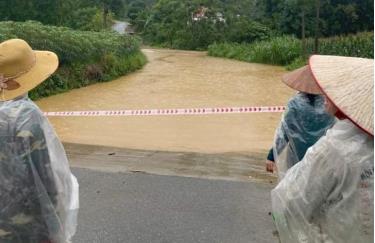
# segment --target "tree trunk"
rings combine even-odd
[[[317,54],[319,50],[319,37],[320,31],[319,27],[320,19],[320,0],[316,0],[316,15],[315,32],[315,38],[314,49],[314,53]]]
[[[103,28],[106,29],[107,27],[107,18],[109,10],[107,4],[104,3],[103,6]]]
[[[306,50],[306,46],[305,29],[305,10],[306,9],[302,8],[301,17],[301,30],[302,46],[302,54],[304,58],[307,56]]]

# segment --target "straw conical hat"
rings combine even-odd
[[[373,110],[374,101],[373,96],[374,74],[374,60],[370,59],[349,57],[333,56],[313,55],[309,61],[309,65],[315,80],[324,93],[339,110],[343,113],[354,123],[364,131],[372,135],[374,134],[373,123],[374,123]]]
[[[10,100],[26,93],[41,83],[54,73],[58,66],[58,58],[55,53],[47,51],[39,51],[33,50],[24,40],[18,39],[12,39],[0,43],[0,101]]]
[[[282,76],[282,81],[287,85],[293,89],[303,92],[311,94],[321,94],[322,92],[319,87],[316,83],[311,73],[310,69],[307,65],[305,66],[300,68],[286,74]]]

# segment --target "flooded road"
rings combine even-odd
[[[128,22],[120,21],[114,21],[114,25],[112,26],[112,30],[113,30],[119,33],[120,34],[125,34],[126,32],[126,28],[127,28],[129,24]]]
[[[145,49],[149,62],[144,69],[111,82],[98,84],[43,99],[37,102],[43,111],[138,109],[244,106],[260,106],[285,105],[293,91],[281,83],[280,78],[285,71],[280,67],[258,64],[253,64],[217,58],[209,57],[203,52],[193,52],[169,50]],[[255,113],[247,114],[187,116],[147,117],[56,117],[50,118],[59,136],[64,142],[115,147],[131,149],[209,153],[218,153],[235,152],[246,153],[259,152],[264,153],[272,143],[274,132],[280,118],[281,114],[277,113]]]

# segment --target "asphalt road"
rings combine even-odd
[[[221,242],[225,243],[278,242],[273,233],[274,228],[269,214],[270,208],[270,195],[271,185],[256,183],[167,176],[152,175],[141,173],[111,173],[101,172],[85,169],[73,169],[73,173],[77,176],[80,184],[80,201],[79,224],[77,233],[73,239],[74,243],[121,243],[125,242],[134,243],[176,243],[205,242],[212,243]]]

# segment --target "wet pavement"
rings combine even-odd
[[[73,243],[206,243],[259,243],[278,242],[273,233],[274,227],[269,213],[270,209],[270,185],[245,182],[236,182],[167,176],[161,176],[136,173],[111,173],[99,172],[86,169],[73,169],[73,173],[77,176],[80,184],[80,201],[79,224],[77,233],[73,239]]]
[[[270,184],[274,184],[277,180],[276,175],[265,172],[264,158],[264,154],[260,153],[218,153],[210,154],[191,152],[173,152],[161,151],[139,150],[110,147],[88,145],[72,144],[64,144],[71,166],[82,168],[89,168],[95,170],[106,172],[142,172],[160,175],[174,175],[178,176],[225,180],[250,182],[256,182]]]

